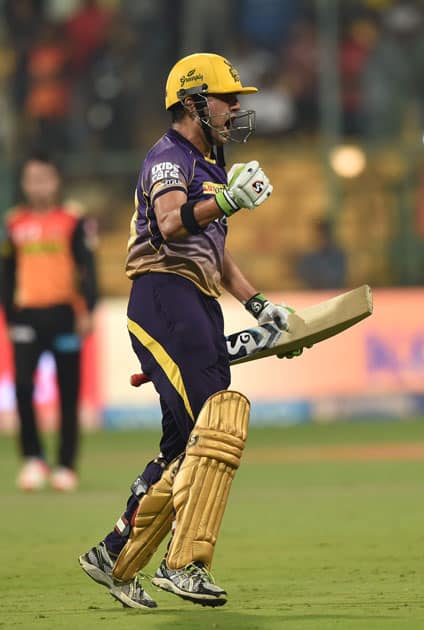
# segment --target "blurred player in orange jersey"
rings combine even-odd
[[[66,491],[75,490],[78,481],[75,466],[78,442],[78,402],[80,371],[80,351],[82,338],[91,332],[93,327],[93,312],[97,296],[95,261],[93,253],[94,237],[92,224],[73,208],[63,205],[60,201],[61,175],[56,164],[46,154],[38,153],[28,158],[24,163],[21,176],[21,185],[25,202],[9,211],[6,217],[4,238],[1,243],[1,265],[0,294],[14,351],[16,394],[19,423],[19,440],[24,462],[17,480],[18,486],[24,490],[39,490],[49,482],[57,490]],[[34,375],[40,355],[48,349],[55,359],[60,397],[60,436],[56,466],[51,472],[46,461],[36,419],[33,401]]]

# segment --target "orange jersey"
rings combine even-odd
[[[18,308],[39,308],[62,304],[76,304],[78,300],[78,271],[72,251],[72,240],[80,217],[63,207],[59,206],[46,212],[37,212],[27,207],[19,207],[10,212],[6,220],[6,227],[9,239],[15,251],[16,261],[16,276],[14,302]]]

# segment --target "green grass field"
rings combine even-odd
[[[424,420],[401,423],[368,423],[251,430],[242,466],[236,476],[215,554],[214,571],[217,582],[227,588],[230,600],[223,609],[199,608],[174,596],[148,588],[160,607],[148,612],[124,609],[103,590],[80,570],[76,557],[103,537],[121,512],[130,482],[156,450],[157,433],[96,433],[84,436],[80,461],[81,489],[72,496],[58,495],[49,490],[36,495],[22,495],[13,486],[18,468],[15,443],[11,437],[0,436],[0,485],[1,507],[0,628],[39,629],[167,629],[334,629],[424,629],[424,459],[420,457],[359,460],[352,456],[345,461],[329,461],[325,454],[342,446],[389,444],[424,444]],[[146,570],[153,573],[160,558],[160,553]]]

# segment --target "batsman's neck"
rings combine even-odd
[[[205,157],[209,157],[211,153],[211,145],[207,142],[199,120],[191,118],[188,114],[182,120],[172,125],[172,128],[185,138],[199,150]]]

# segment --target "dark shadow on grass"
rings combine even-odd
[[[364,615],[356,614],[358,615],[350,614],[338,614],[315,614],[295,615],[285,614],[283,618],[287,621],[293,621],[300,620],[298,621],[313,620],[326,620],[324,619],[333,620],[355,620],[359,621],[370,620],[386,620],[401,619],[404,617],[392,615],[372,615],[368,614]]]
[[[198,611],[186,611],[179,608],[164,610],[157,610],[155,615],[149,615],[149,622],[155,617],[154,628],[168,630],[171,624],[174,630],[184,629],[197,630],[203,630],[207,628],[213,628],[217,630],[227,629],[259,630],[284,628],[284,624],[288,622],[299,622],[299,629],[301,622],[318,622],[327,620],[340,621],[373,621],[401,619],[402,617],[392,615],[328,614],[299,614],[295,615],[285,612],[278,613],[274,612],[268,614],[263,611],[256,613],[203,609],[199,607]]]

